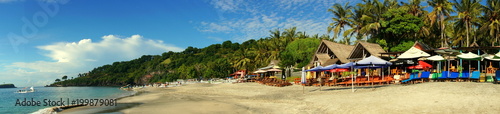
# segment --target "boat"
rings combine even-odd
[[[17,91],[16,93],[28,93],[35,92],[34,88],[33,87],[32,85],[30,88],[31,89],[26,89],[26,87]]]

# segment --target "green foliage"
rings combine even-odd
[[[299,39],[290,43],[282,53],[281,60],[281,66],[295,66],[298,68],[300,68],[308,64],[311,58],[318,46],[321,40],[317,39]]]
[[[258,39],[258,40],[251,39],[242,43],[234,43],[230,41],[225,41],[221,44],[214,44],[204,48],[188,47],[183,52],[166,52],[159,55],[143,55],[142,57],[128,61],[115,62],[111,64],[105,65],[95,68],[87,73],[81,73],[74,79],[57,82],[53,83],[68,86],[121,86],[129,84],[144,84],[160,82],[173,81],[180,79],[191,79],[195,78],[199,79],[222,78],[229,77],[230,74],[238,70],[245,69],[249,71],[253,71],[260,67],[267,66],[273,60],[278,60],[283,59],[286,47],[290,47],[286,53],[296,59],[288,63],[293,65],[298,64],[303,66],[307,63],[319,44],[319,40],[315,38],[311,38],[303,32],[296,31],[295,26],[281,31],[278,29],[271,31],[270,37]]]
[[[412,45],[413,47],[414,42],[412,41],[405,41],[396,46],[392,48],[391,49],[392,52],[400,52],[405,51],[411,48]]]
[[[382,23],[382,27],[385,27],[382,32],[387,33],[393,34],[395,36],[399,36],[401,39],[404,35],[405,36],[411,35],[419,31],[422,26],[423,26],[423,22],[422,19],[416,16],[412,15],[408,13],[408,9],[404,7],[399,7],[401,8],[396,8],[390,9],[381,16],[386,19],[381,22]]]
[[[385,50],[387,51],[389,48],[387,43],[385,39],[379,39],[375,42],[378,44]]]
[[[68,76],[67,77],[66,75],[62,77],[62,80],[67,80]]]

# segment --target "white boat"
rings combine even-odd
[[[32,85],[30,88],[31,89],[28,89],[24,88],[17,91],[16,93],[28,93],[35,92],[34,88],[33,87]]]

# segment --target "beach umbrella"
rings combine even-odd
[[[414,58],[427,57],[431,55],[417,48],[413,47],[411,47],[411,48],[403,53],[399,56],[398,55],[397,59],[412,59]]]
[[[454,56],[462,54],[457,50],[449,49],[441,49],[439,50],[435,50],[436,53],[447,56],[447,58],[448,64],[444,65],[448,68],[446,69],[450,70],[449,69],[448,67],[449,67],[450,60],[449,62],[451,56]],[[446,65],[447,65],[448,65],[447,67]],[[449,73],[451,72],[447,72]]]
[[[302,67],[301,79],[301,83],[304,84],[306,83],[306,76],[305,67]]]
[[[275,68],[273,68],[266,71],[271,72],[273,72],[273,75],[276,76],[276,72],[280,72],[283,71]]]
[[[259,70],[252,72],[255,73],[263,73],[267,72],[267,71],[260,69]]]
[[[281,72],[282,70],[274,68],[272,69],[266,70],[269,72]]]
[[[321,71],[322,66],[321,68],[321,66],[317,66],[317,67],[307,70],[304,71],[307,72],[311,72],[309,71],[316,72]]]
[[[482,56],[486,59],[488,60],[495,61],[500,61],[500,58],[495,58],[496,55],[487,55],[483,54]]]
[[[340,64],[342,65],[337,65],[336,68],[351,68],[351,66],[354,66],[354,62],[348,62],[350,63]]]
[[[441,63],[440,65],[441,61],[445,61],[446,59],[439,55],[436,55],[426,58],[426,60],[435,61],[439,61],[437,69],[438,69],[438,72],[440,72],[441,68]]]
[[[345,68],[337,68],[329,70],[331,72],[342,72],[349,71],[349,69]]]
[[[339,65],[336,64],[332,64],[334,65],[330,65],[320,68],[320,70],[329,70],[334,69]]]
[[[417,61],[420,63],[418,65],[407,67],[410,69],[421,69],[428,68],[432,68],[432,65],[429,64],[423,61]]]
[[[383,66],[388,66],[392,65],[392,63],[388,61],[382,59],[372,55],[372,56],[365,58],[355,63],[354,64],[355,67],[364,66],[368,66],[368,65],[372,67],[380,66],[378,67],[383,68],[385,67]],[[383,74],[382,77],[384,77]]]
[[[382,59],[375,56],[371,56],[354,63],[355,66],[370,65],[392,65],[392,63],[388,61]]]
[[[426,58],[426,60],[437,61],[443,61],[447,60],[443,58],[443,57],[439,55],[436,55]]]
[[[462,53],[461,55],[457,55],[458,58],[462,59],[469,60],[469,72],[470,70],[470,66],[471,68],[470,61],[471,60],[475,60],[479,61],[483,58],[482,57],[478,55],[471,52],[464,54]]]
[[[471,52],[464,54],[463,53],[459,55],[457,55],[458,58],[468,60],[481,60],[481,56],[478,55]]]

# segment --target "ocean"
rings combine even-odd
[[[94,105],[113,105],[110,101],[116,98],[122,97],[134,94],[133,92],[121,90],[117,87],[34,87],[35,92],[29,93],[14,93],[18,90],[24,88],[0,88],[0,114],[21,113],[39,113],[48,108],[58,106],[66,105],[71,105],[72,102],[75,101],[89,102],[90,100],[98,102]],[[90,99],[86,101],[85,99]]]

